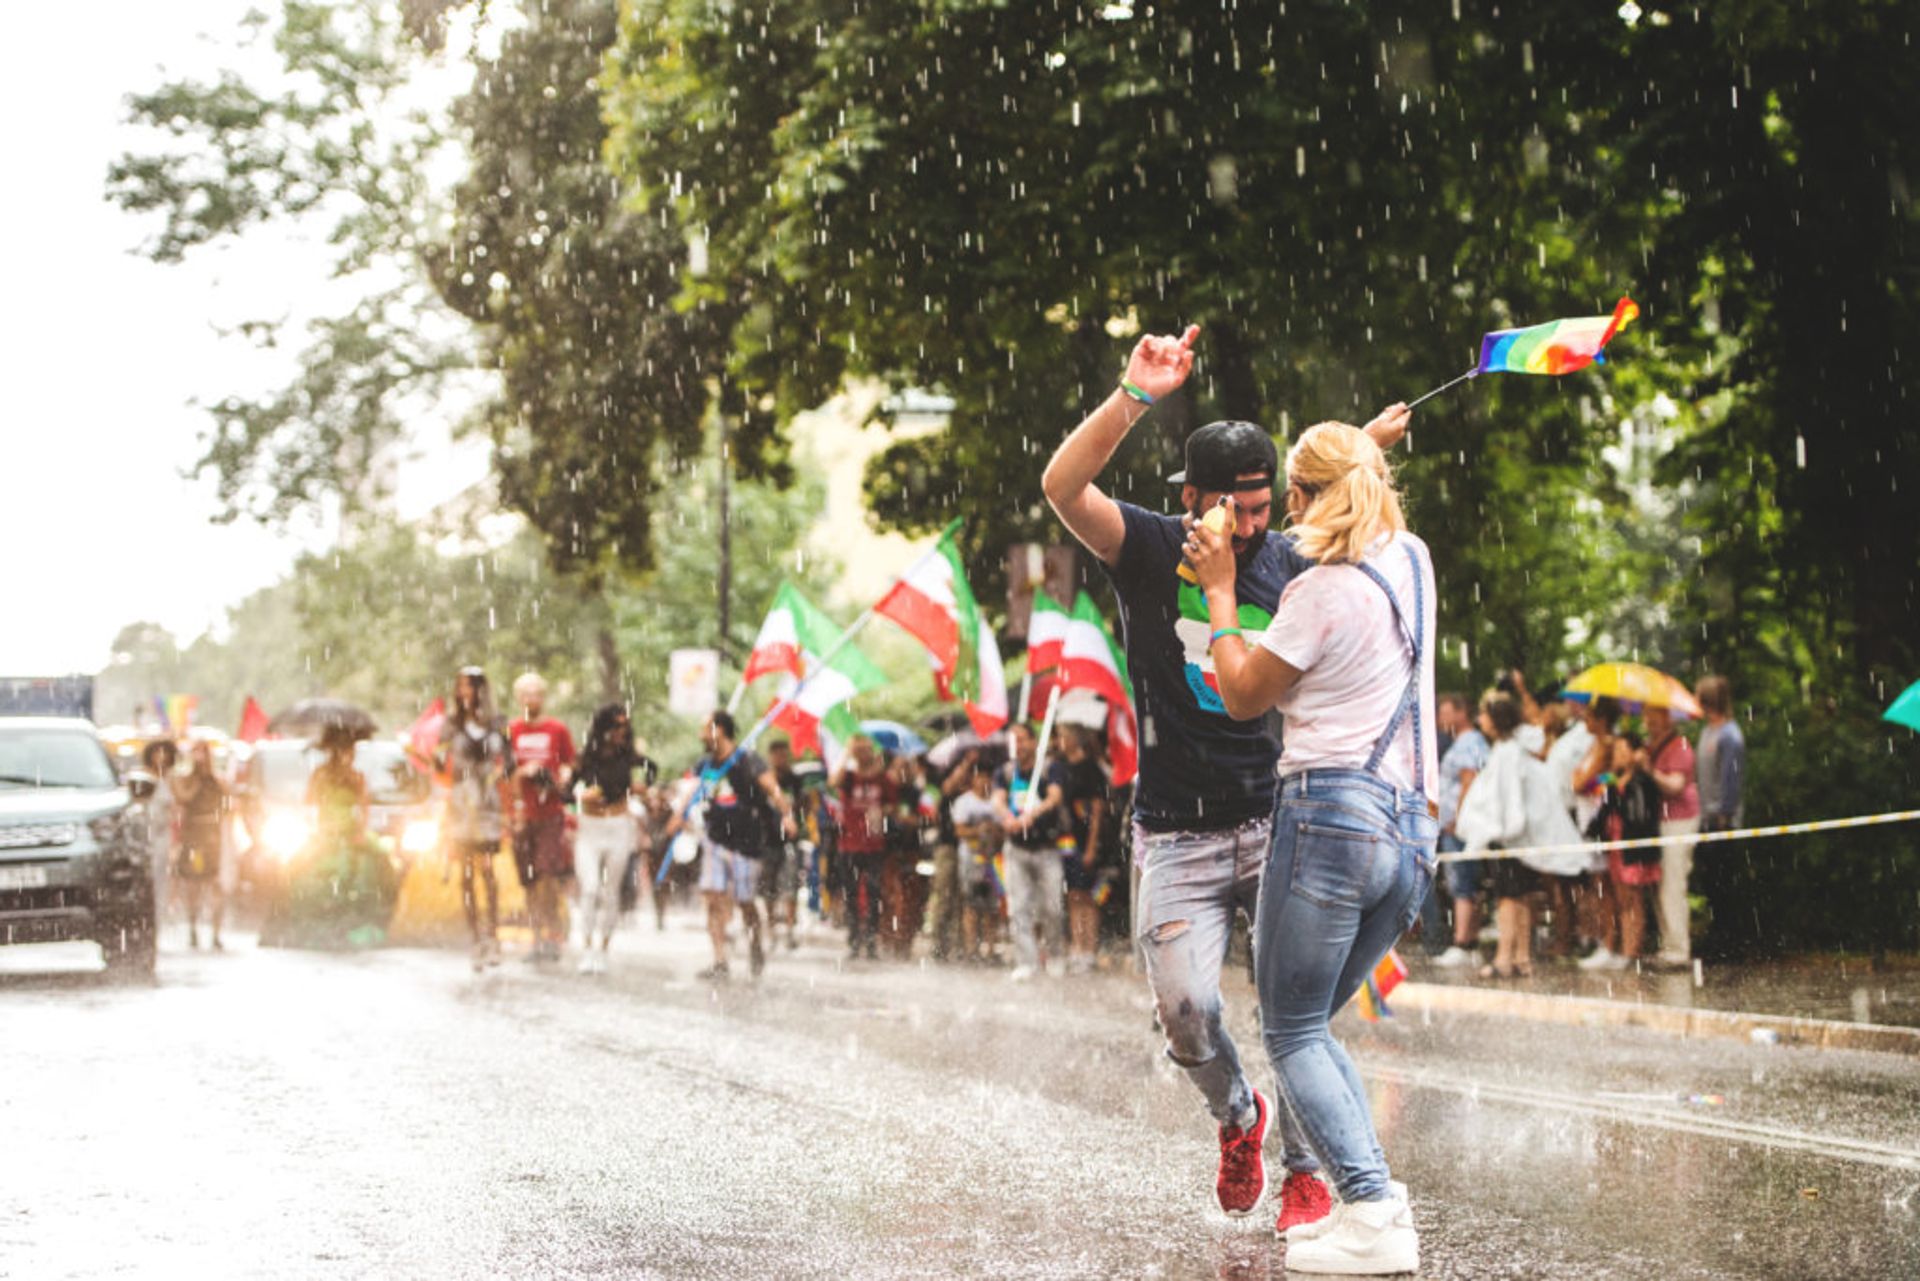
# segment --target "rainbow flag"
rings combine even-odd
[[[1489,332],[1484,338],[1477,373],[1506,372],[1561,376],[1605,359],[1602,352],[1614,335],[1640,314],[1637,305],[1629,297],[1621,297],[1612,315],[1562,319],[1524,328]]]
[[[184,736],[191,727],[192,718],[198,702],[197,696],[189,694],[174,694],[164,698],[156,696],[152,700],[163,731],[174,736]]]
[[[1407,976],[1409,971],[1395,950],[1390,949],[1355,995],[1359,1014],[1367,1022],[1377,1022],[1383,1017],[1393,1017],[1385,999]]]

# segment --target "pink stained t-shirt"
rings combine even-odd
[[[1662,795],[1662,821],[1683,821],[1698,818],[1701,811],[1697,783],[1694,751],[1687,739],[1676,731],[1651,756],[1651,765],[1656,772],[1683,775],[1686,781],[1684,790],[1676,796]]]
[[[1285,718],[1283,751],[1277,770],[1282,777],[1317,768],[1362,769],[1401,700],[1410,670],[1411,645],[1384,592],[1358,565],[1323,563],[1294,578],[1281,595],[1276,614],[1258,643],[1303,674],[1277,705]],[[1378,768],[1383,779],[1400,787],[1418,787],[1430,798],[1439,795],[1434,709],[1435,587],[1431,557],[1423,541],[1403,531],[1381,545],[1367,561],[1391,585],[1410,626],[1415,624],[1415,568],[1403,548],[1413,547],[1422,581],[1424,650],[1418,690],[1422,738],[1421,760],[1414,760],[1412,716],[1406,717]]]

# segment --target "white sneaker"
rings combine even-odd
[[[1287,1229],[1284,1236],[1289,1245],[1298,1242],[1316,1239],[1325,1235],[1331,1230],[1339,1217],[1345,1203],[1336,1202],[1331,1212],[1319,1220],[1295,1225]],[[1389,1180],[1390,1195],[1406,1207],[1409,1200],[1407,1189],[1404,1184],[1396,1180]],[[1405,1214],[1407,1226],[1411,1226],[1411,1213],[1409,1207]]]
[[[1286,1263],[1288,1273],[1303,1272],[1343,1275],[1383,1275],[1418,1271],[1418,1238],[1405,1197],[1397,1192],[1381,1200],[1342,1204],[1328,1219],[1334,1225],[1320,1236],[1295,1243],[1290,1235]]]
[[[1450,969],[1471,966],[1476,962],[1476,954],[1455,944],[1433,959],[1432,964],[1437,967]]]
[[[1036,972],[1034,967],[1022,964],[1014,967],[1009,973],[1008,977],[1010,981],[1018,983],[1030,982],[1034,977]]]
[[[1612,964],[1616,957],[1607,947],[1599,946],[1590,954],[1577,962],[1577,968],[1590,971],[1612,968]]]

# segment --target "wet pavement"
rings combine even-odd
[[[476,979],[459,953],[400,949],[348,957],[256,950],[243,938],[221,956],[166,949],[158,988],[108,988],[88,976],[0,977],[0,1136],[0,1277],[163,1275],[282,1277],[1271,1277],[1285,1274],[1269,1213],[1231,1222],[1211,1207],[1212,1131],[1190,1087],[1160,1054],[1142,981],[1122,973],[1014,987],[997,971],[842,962],[826,944],[776,956],[764,981],[713,988],[694,979],[705,944],[691,915],[622,936],[603,979],[514,960]],[[1396,1175],[1412,1187],[1427,1277],[1879,1277],[1920,1275],[1920,1071],[1900,1056],[1676,1039],[1636,1028],[1596,1029],[1439,1014],[1340,1025],[1371,1081],[1376,1115]],[[1234,1033],[1257,1059],[1249,992],[1234,978]]]
[[[1863,957],[1807,957],[1788,962],[1699,963],[1697,970],[1636,969],[1587,973],[1568,963],[1540,962],[1532,978],[1495,981],[1478,979],[1471,969],[1441,969],[1431,965],[1416,947],[1403,950],[1414,978],[1422,982],[1582,997],[1692,1009],[1717,1010],[1920,1029],[1920,959],[1895,958],[1877,963]]]

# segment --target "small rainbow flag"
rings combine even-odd
[[[1583,368],[1596,361],[1604,361],[1603,350],[1615,334],[1639,315],[1639,307],[1628,297],[1621,297],[1612,315],[1562,319],[1523,328],[1490,332],[1484,336],[1480,359],[1475,373],[1521,373],[1560,376]]]
[[[1377,1022],[1383,1017],[1393,1017],[1385,999],[1407,976],[1409,971],[1395,950],[1390,949],[1355,995],[1359,1014],[1367,1022]]]

